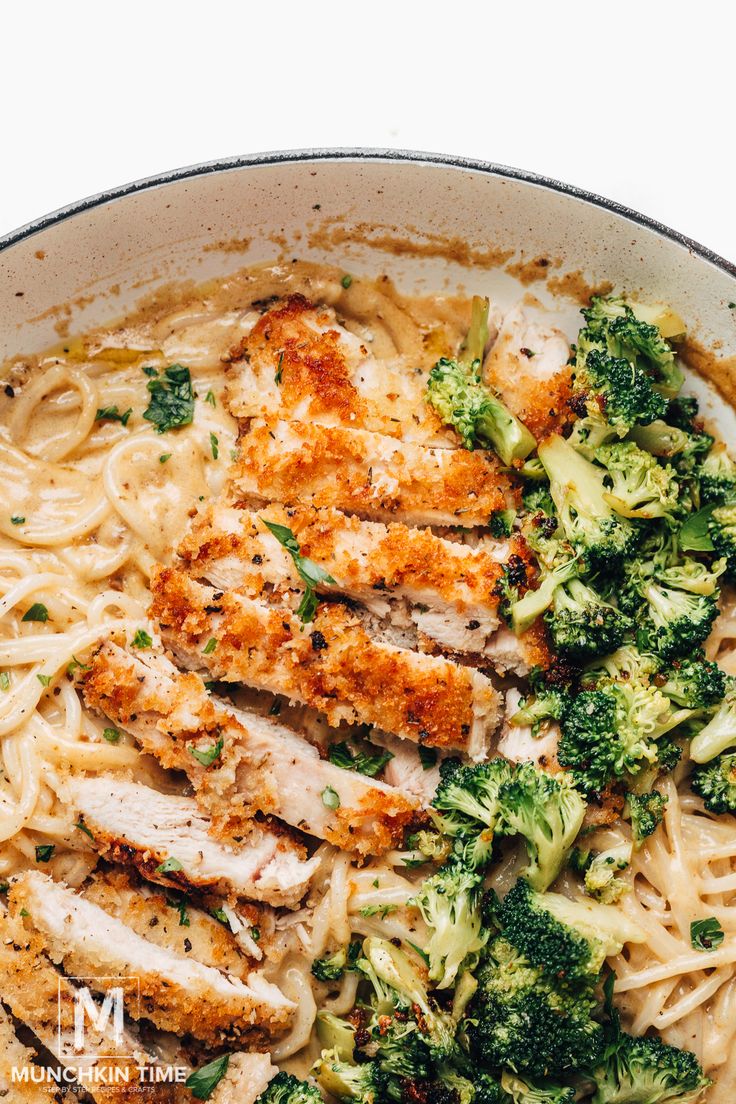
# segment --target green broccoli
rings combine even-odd
[[[487,948],[486,960],[478,972],[478,989],[470,1011],[466,1031],[471,1053],[482,1065],[494,1068],[503,1067],[514,1072],[542,1078],[563,1076],[572,1070],[594,1067],[600,1060],[603,1047],[603,1030],[593,1018],[598,1002],[587,984],[562,986],[557,979],[551,979],[535,968],[502,936],[498,936]]]
[[[633,776],[660,760],[657,740],[683,720],[681,713],[672,712],[668,699],[654,687],[640,682],[619,681],[605,684],[594,690],[585,690],[572,699],[564,712],[561,723],[562,733],[558,748],[558,760],[562,766],[570,769],[576,784],[587,793],[601,792],[609,782],[626,775]]]
[[[625,614],[604,600],[590,587],[576,576],[555,589],[551,610],[545,615],[556,651],[566,654],[577,661],[614,652],[633,628],[633,621]]]
[[[638,447],[655,455],[669,460],[684,454],[692,442],[690,435],[675,425],[670,424],[659,418],[647,425],[636,425],[630,431],[630,437]]]
[[[369,1028],[370,1040],[362,1049],[364,1054],[374,1059],[383,1073],[389,1078],[392,1086],[396,1081],[426,1081],[434,1076],[434,1067],[429,1048],[420,1033],[416,1020],[405,1018],[391,1018],[387,1024],[386,1017],[375,1017]]]
[[[547,721],[560,719],[566,706],[567,696],[564,692],[556,688],[540,685],[532,694],[520,700],[518,710],[508,719],[511,725],[518,726],[531,727],[532,735],[537,736]]]
[[[674,519],[682,514],[680,490],[674,469],[670,465],[660,463],[648,452],[640,448],[632,441],[622,441],[602,446],[596,450],[595,459],[606,468],[606,482],[610,487],[603,497],[616,513],[626,517],[648,520],[657,519]]]
[[[668,798],[656,790],[641,794],[627,793],[628,814],[630,818],[634,845],[637,849],[642,846],[646,838],[653,834],[663,819]]]
[[[694,792],[702,798],[707,809],[716,813],[736,813],[736,752],[723,753],[709,762],[696,767],[691,779],[691,786]]]
[[[697,431],[695,420],[699,412],[699,401],[693,396],[680,394],[670,402],[668,410],[668,420],[672,425],[689,433]]]
[[[727,574],[732,580],[736,579],[736,503],[729,503],[718,506],[712,511],[708,524],[708,534],[716,553],[725,560],[727,567]]]
[[[612,682],[622,681],[648,684],[660,671],[661,663],[655,655],[639,651],[635,645],[627,643],[609,655],[599,659],[596,664],[589,665],[583,674],[581,682],[585,689],[599,688]]]
[[[569,559],[560,563],[551,570],[543,571],[540,585],[535,589],[530,589],[520,598],[512,599],[508,609],[508,619],[514,632],[519,634],[527,631],[534,623],[551,605],[555,597],[558,587],[567,582],[577,574],[578,570],[575,559]]]
[[[677,705],[688,710],[699,710],[708,709],[716,705],[723,699],[726,688],[726,676],[716,663],[706,660],[702,655],[674,661],[671,666],[658,674],[657,684],[661,692]]]
[[[484,346],[488,333],[487,321],[489,304],[487,300],[477,296],[473,298],[470,332],[457,360],[441,358],[429,372],[427,400],[445,424],[453,426],[465,447],[471,450],[477,446],[493,448],[506,465],[517,459],[524,459],[535,447],[536,441],[529,431],[482,381],[481,369]]]
[[[627,434],[627,428],[623,426],[611,425],[597,406],[586,408],[586,415],[575,420],[567,440],[576,450],[587,459],[591,461],[595,459],[598,448],[620,439]]]
[[[513,530],[516,513],[514,509],[495,510],[491,515],[488,528],[491,536],[497,539],[505,538],[510,536]]]
[[[653,580],[642,586],[642,594],[646,603],[638,638],[644,646],[653,650],[666,659],[685,655],[699,648],[708,635],[718,614],[717,595],[704,595],[663,586]]]
[[[489,858],[493,835],[500,810],[499,791],[503,783],[512,776],[513,766],[500,756],[489,761],[472,766],[461,766],[457,760],[445,760],[440,767],[440,782],[431,804],[441,813],[439,820],[442,831],[452,837],[485,835],[486,845],[481,847],[478,857],[481,865]]]
[[[355,1025],[323,1009],[317,1013],[316,1022],[317,1035],[323,1050],[334,1051],[338,1057],[346,1061],[352,1061],[355,1048]]]
[[[316,1087],[289,1074],[282,1071],[275,1076],[257,1099],[256,1104],[323,1104],[323,1099],[319,1091]]]
[[[717,442],[703,460],[699,470],[700,490],[700,499],[703,504],[725,505],[736,501],[736,464],[730,457],[725,445]]]
[[[418,908],[429,930],[429,938],[424,948],[429,958],[429,979],[437,984],[437,989],[445,989],[453,985],[460,969],[474,969],[480,952],[487,942],[488,931],[483,927],[481,913],[482,876],[455,862],[450,862],[422,884],[420,892],[408,903]]]
[[[615,875],[625,869],[630,865],[632,850],[632,843],[624,842],[599,853],[592,855],[584,872],[584,885],[587,893],[602,904],[615,904],[628,890],[627,883]]]
[[[526,511],[531,514],[536,513],[542,513],[548,516],[554,515],[554,504],[550,495],[548,486],[546,482],[543,484],[535,483],[524,489],[522,496],[523,505]]]
[[[573,786],[570,776],[560,773],[553,775],[544,772],[531,763],[522,763],[516,767],[513,777],[500,787],[501,831],[506,835],[521,835],[524,839],[529,862],[521,872],[535,889],[544,890],[551,884],[565,863],[570,849],[582,825],[586,809],[586,802]]]
[[[549,1084],[539,1085],[523,1080],[516,1075],[504,1072],[501,1079],[501,1087],[513,1104],[574,1104],[576,1097],[575,1088]]]
[[[590,1104],[694,1104],[711,1081],[705,1076],[694,1054],[663,1043],[659,1038],[649,1036],[635,1037],[618,1031],[613,1042],[607,1047],[603,1064],[594,1071],[596,1091]]]
[[[736,678],[726,677],[725,694],[719,708],[707,724],[693,738],[690,745],[690,757],[697,763],[707,763],[724,751],[736,745]]]
[[[381,1104],[387,1084],[387,1078],[376,1062],[368,1062],[357,1065],[344,1061],[333,1051],[326,1050],[312,1067],[312,1072],[321,1088],[340,1101],[355,1101],[359,1104]]]
[[[502,1089],[500,1083],[486,1071],[468,1061],[465,1057],[462,1062],[461,1071],[442,1064],[438,1070],[438,1080],[455,1095],[455,1104],[508,1104],[508,1098]]]
[[[646,933],[617,908],[585,899],[571,900],[559,893],[536,893],[524,879],[519,879],[505,897],[499,910],[503,937],[520,953],[531,966],[540,969],[549,979],[596,982],[605,959],[620,952],[625,944],[645,942]]]
[[[593,297],[589,308],[582,311],[587,324],[586,329],[598,335],[598,340],[605,343],[610,354],[627,359],[631,364],[644,369],[655,382],[655,386],[668,398],[675,398],[684,383],[684,375],[675,358],[673,351],[663,335],[661,325],[673,336],[672,321],[677,317],[671,311],[642,304],[628,303],[617,297]],[[676,326],[680,334],[685,328],[678,318]]]
[[[584,458],[562,437],[551,435],[539,445],[538,454],[550,479],[550,491],[564,534],[590,570],[614,571],[635,546],[638,534],[631,521],[616,515],[606,500],[607,490],[604,481],[604,471]]]
[[[314,960],[312,964],[311,971],[314,977],[320,981],[331,981],[338,980],[342,975],[346,966],[347,956],[345,948],[341,948],[330,956],[323,958]]]

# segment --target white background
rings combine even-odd
[[[736,40],[732,1],[591,0],[567,3],[476,0],[345,0],[341,2],[189,0],[95,0],[0,0],[3,171],[0,177],[0,234],[82,196],[166,169],[240,153],[315,146],[390,146],[468,155],[530,169],[588,188],[647,213],[736,261],[736,187],[734,63]]]

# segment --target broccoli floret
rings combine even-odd
[[[736,752],[722,754],[706,764],[697,766],[691,778],[691,786],[694,792],[702,798],[707,809],[716,813],[736,813]]]
[[[596,1091],[591,1104],[693,1104],[711,1082],[704,1075],[694,1053],[664,1044],[659,1038],[648,1036],[636,1037],[618,1031],[615,1041],[607,1047],[604,1062],[595,1072]]]
[[[503,900],[500,911],[503,935],[532,966],[539,968],[548,978],[582,980],[595,984],[606,957],[618,954],[626,943],[640,943],[646,939],[644,931],[615,907],[583,899],[573,901],[559,893],[537,893],[523,879],[519,879]]]
[[[560,719],[566,706],[567,698],[566,693],[553,687],[547,687],[541,684],[534,694],[520,700],[518,710],[508,719],[511,725],[518,726],[531,727],[533,737],[537,736],[547,721]]]
[[[429,929],[429,939],[424,948],[429,958],[429,979],[437,984],[437,989],[445,989],[453,985],[460,969],[474,969],[481,951],[488,939],[488,931],[483,927],[481,913],[482,876],[465,868],[456,862],[450,862],[422,884],[420,893],[408,902],[418,908]]]
[[[694,421],[699,412],[699,402],[694,396],[680,394],[670,402],[668,413],[668,421],[673,425],[687,432],[693,432],[697,430]]]
[[[573,424],[571,431],[567,439],[570,444],[588,460],[594,460],[598,449],[602,446],[621,439],[627,432],[627,427],[611,425],[597,407],[591,407],[585,416],[577,418]]]
[[[379,1001],[379,1011],[387,989],[391,992],[394,1008],[413,1011],[416,1017],[420,1034],[436,1060],[450,1060],[456,1051],[455,1034],[456,1026],[450,1016],[438,1010],[431,1004],[427,990],[417,971],[406,954],[387,940],[369,936],[363,943],[364,958],[360,960],[360,967],[372,983]]]
[[[668,316],[661,311],[644,305],[630,305],[621,298],[592,297],[590,307],[581,311],[587,324],[579,336],[578,347],[603,349],[612,357],[624,359],[630,366],[630,379],[636,387],[636,375],[643,373],[668,399],[676,396],[682,385],[684,377],[671,348],[656,323],[667,325]]]
[[[471,1007],[466,1029],[471,1052],[481,1064],[494,1068],[501,1067],[535,1077],[562,1076],[570,1070],[595,1066],[602,1055],[603,1033],[601,1026],[592,1018],[597,1002],[587,986],[563,986],[545,976],[539,968],[535,968],[501,935],[489,945],[486,961],[478,973],[478,991]]]
[[[437,1071],[439,1080],[456,1095],[456,1104],[508,1104],[508,1098],[502,1089],[500,1083],[486,1071],[479,1068],[464,1058],[462,1064],[462,1072],[446,1065],[441,1065]]]
[[[355,1047],[355,1028],[353,1024],[325,1010],[321,1010],[317,1013],[316,1022],[316,1027],[318,1038],[323,1050],[334,1051],[338,1057],[346,1061],[352,1061]]]
[[[428,1080],[433,1076],[434,1070],[429,1048],[421,1036],[416,1021],[405,1018],[392,1018],[387,1025],[385,1017],[378,1017],[376,1023],[370,1028],[371,1041],[362,1048],[365,1054],[376,1061],[383,1073],[389,1077],[392,1085],[398,1080]]]
[[[700,499],[703,504],[711,504],[722,505],[736,501],[736,464],[730,457],[724,444],[716,443],[701,464],[699,472],[700,482]]]
[[[668,798],[656,790],[640,794],[627,793],[628,812],[630,819],[634,844],[637,849],[642,846],[645,839],[652,835],[663,819]]]
[[[554,593],[552,610],[546,615],[555,649],[577,660],[583,660],[613,652],[623,641],[627,633],[633,630],[633,622],[629,617],[604,600],[590,587],[578,578],[572,578],[568,583],[558,586]]]
[[[582,683],[585,688],[599,688],[610,683],[619,681],[647,683],[660,671],[660,662],[654,654],[641,652],[632,644],[625,644],[609,655],[601,658],[596,664],[587,667],[582,677]]]
[[[445,760],[440,769],[441,780],[431,804],[442,814],[440,820],[442,829],[447,835],[454,836],[476,834],[483,828],[487,829],[492,841],[492,837],[499,814],[499,789],[512,776],[513,767],[509,762],[500,757],[474,766],[461,766],[457,761]]]
[[[502,510],[497,510],[492,513],[489,520],[489,531],[491,536],[499,539],[507,537],[511,535],[516,517],[516,511],[513,509],[506,509]]]
[[[633,441],[622,441],[601,446],[596,452],[595,459],[607,469],[606,482],[611,484],[604,497],[617,514],[627,517],[647,520],[663,518],[672,519],[681,514],[680,489],[674,469],[668,465],[659,463],[650,453],[640,448]]]
[[[570,777],[564,774],[551,775],[539,770],[533,763],[522,763],[516,768],[513,778],[502,785],[499,796],[501,811],[501,829],[505,835],[521,835],[524,839],[529,861],[527,866],[521,873],[535,889],[545,890],[556,877],[565,862],[585,815],[586,804],[583,798],[573,787]]]
[[[441,358],[431,370],[428,381],[427,400],[436,411],[444,423],[453,427],[459,435],[465,448],[473,449],[477,446],[493,448],[506,465],[517,459],[524,459],[535,447],[536,441],[529,431],[482,381],[481,372],[483,352],[488,333],[487,321],[489,305],[488,300],[477,296],[473,298],[471,327],[457,360]]]
[[[312,963],[311,972],[316,979],[322,981],[331,981],[338,980],[342,975],[346,964],[347,958],[346,950],[342,947],[332,955],[321,959],[317,959]]]
[[[529,514],[538,513],[542,513],[548,516],[554,515],[554,504],[550,495],[548,486],[546,483],[542,484],[536,483],[524,489],[522,496],[522,501],[525,509]]]
[[[552,604],[558,587],[567,582],[577,573],[578,568],[574,559],[568,559],[552,569],[543,573],[540,585],[535,589],[529,589],[521,599],[512,600],[507,613],[508,619],[515,633],[519,634],[527,631],[534,623]]]
[[[698,594],[663,586],[653,580],[642,586],[642,594],[646,602],[645,615],[639,635],[642,644],[658,653],[665,659],[686,655],[699,648],[708,635],[718,614],[717,595]]]
[[[728,575],[732,580],[736,579],[736,504],[730,503],[717,507],[713,510],[708,523],[708,532],[715,552],[726,561]]]
[[[257,1104],[323,1104],[323,1099],[318,1089],[314,1086],[282,1071],[277,1074],[257,1099]]]
[[[670,459],[680,456],[687,450],[691,440],[690,435],[682,429],[668,423],[660,419],[656,419],[651,424],[634,426],[630,432],[630,437],[638,447],[662,458]]]
[[[615,904],[627,891],[628,887],[625,881],[615,875],[628,867],[631,861],[632,843],[625,842],[592,856],[584,872],[584,882],[586,893],[603,904]]]
[[[595,690],[583,691],[571,700],[562,717],[562,734],[558,748],[558,759],[561,765],[570,769],[576,784],[587,793],[600,792],[612,780],[628,775],[633,776],[659,760],[659,749],[656,741],[681,720],[680,714],[672,714],[668,699],[653,687],[640,682],[621,682],[606,683]]]
[[[575,1088],[554,1085],[547,1082],[543,1085],[538,1085],[505,1071],[502,1075],[501,1084],[503,1090],[514,1104],[574,1104],[576,1097]]]
[[[355,1101],[359,1104],[378,1104],[383,1098],[387,1083],[387,1077],[381,1070],[377,1063],[371,1062],[355,1065],[339,1058],[335,1051],[324,1051],[311,1070],[320,1087],[340,1101]]]
[[[659,674],[657,682],[660,690],[672,701],[683,708],[694,710],[708,709],[718,704],[724,696],[726,688],[726,676],[716,663],[706,660],[703,656],[694,658],[685,658],[676,661],[668,668]]]
[[[667,402],[655,389],[652,381],[647,372],[633,365],[626,358],[612,356],[594,342],[598,340],[585,328],[579,333],[575,359],[575,390],[589,401],[589,410],[595,401],[612,425],[630,427],[637,423],[646,425],[663,416],[667,408]]]
[[[690,745],[690,756],[697,764],[709,762],[725,750],[736,745],[736,679],[727,676],[724,697],[717,711],[708,723],[693,738]]]
[[[610,572],[619,566],[623,558],[633,550],[637,540],[637,533],[631,521],[617,516],[606,500],[607,491],[604,482],[604,471],[584,458],[563,438],[552,434],[539,445],[538,454],[550,478],[550,492],[564,533],[575,550],[579,553],[590,570],[602,569]]]

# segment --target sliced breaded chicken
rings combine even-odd
[[[23,916],[26,930],[37,933],[48,956],[63,967],[66,974],[86,979],[90,989],[99,990],[98,978],[114,977],[135,979],[141,1002],[129,1001],[128,1013],[135,1019],[146,1018],[162,1029],[180,1034],[190,1033],[210,1044],[251,1034],[268,1038],[284,1030],[296,1007],[276,986],[254,971],[246,983],[163,947],[155,946],[102,908],[38,871],[27,871],[14,879],[8,895],[13,915]]]
[[[335,582],[321,587],[326,593],[339,593],[358,601],[382,619],[412,621],[419,630],[453,651],[483,654],[499,623],[496,585],[504,572],[496,556],[484,548],[473,549],[438,537],[430,530],[363,520],[334,509],[289,508],[266,503],[259,512],[217,504],[197,520],[178,550],[190,573],[224,590],[238,588],[255,595],[284,583],[298,588],[303,586],[292,558],[261,519],[288,527],[295,535],[301,552],[325,569]]]
[[[223,895],[265,901],[277,905],[294,906],[300,901],[319,865],[319,859],[306,859],[302,850],[287,836],[281,837],[269,828],[255,825],[241,845],[229,846],[212,837],[210,817],[203,814],[193,798],[161,793],[149,787],[112,775],[75,776],[66,783],[69,801],[82,817],[101,853],[113,861],[132,863],[150,880],[182,888],[210,889]]]
[[[249,431],[239,440],[239,456],[231,471],[234,494],[252,503],[277,501],[332,507],[366,518],[387,521],[401,521],[408,525],[488,525],[491,513],[506,507],[509,484],[493,454],[482,450],[471,452],[463,449],[431,448],[359,429],[331,428],[305,422],[254,420]]]
[[[232,351],[225,400],[228,410],[238,418],[275,417],[323,425],[361,428],[408,440],[455,448],[456,439],[446,431],[425,398],[427,371],[401,357],[377,360],[360,339],[340,325],[331,307],[313,305],[300,295],[294,295],[268,309],[245,339]]]
[[[278,1072],[278,1067],[273,1065],[269,1055],[255,1052],[240,1052],[230,1055],[226,1072],[209,1099],[211,1104],[253,1104]]]
[[[484,366],[484,380],[498,392],[513,413],[523,421],[537,439],[561,427],[571,418],[568,401],[571,396],[571,369],[567,362],[570,355],[569,343],[563,333],[544,320],[539,310],[529,309],[540,304],[522,302],[507,312]]]
[[[85,701],[133,734],[166,768],[186,771],[202,806],[206,808],[221,831],[235,833],[249,829],[254,813],[272,814],[304,831],[346,849],[365,854],[378,854],[398,844],[417,809],[417,802],[405,792],[355,772],[345,770],[320,757],[318,750],[289,728],[256,713],[247,713],[209,695],[199,675],[179,672],[164,656],[149,652],[134,656],[113,644],[105,644],[91,661],[84,683]],[[219,754],[205,765],[192,752],[217,748],[222,740]],[[339,806],[323,801],[323,793],[331,790],[339,796]]]
[[[62,1098],[51,1086],[33,1082],[30,1077],[31,1070],[35,1065],[36,1052],[23,1044],[17,1037],[13,1023],[1,1005],[0,1008],[0,1099],[7,1100],[11,1104],[55,1104]]]
[[[108,1088],[101,1081],[94,1084],[93,1099],[99,1104],[130,1104],[141,1101],[141,1081],[138,1067],[159,1064],[160,1055],[141,1041],[126,1024],[120,1037],[115,1036],[113,1016],[108,1017],[101,1029],[86,1018],[84,1039],[88,1052],[82,1063],[75,1045],[75,998],[78,991],[76,985],[53,965],[46,953],[46,943],[40,934],[28,929],[21,918],[4,913],[0,918],[0,979],[3,1001],[17,1019],[29,1028],[40,1042],[66,1067],[98,1067],[101,1077],[108,1077]],[[181,1104],[186,1099],[181,1086],[158,1084],[153,1099],[157,1104]],[[127,1081],[116,1081],[117,1068],[123,1069]],[[134,1002],[126,999],[125,1007]]]
[[[498,753],[513,762],[533,761],[545,769],[559,769],[557,761],[557,748],[560,736],[559,724],[555,721],[544,722],[540,727],[538,733],[534,733],[531,725],[511,723],[521,706],[522,694],[518,688],[512,687],[506,692],[505,715],[497,749]]]
[[[517,635],[508,627],[502,625],[488,643],[487,654],[495,669],[501,674],[511,672],[522,677],[528,675],[532,668],[538,666],[546,669],[552,661],[552,654],[549,647],[544,623],[540,621],[524,633]]]
[[[190,955],[199,962],[245,980],[258,961],[268,956],[275,923],[275,914],[266,908],[244,903],[238,904],[238,914],[249,929],[239,941],[228,924],[191,903],[185,895],[165,893],[155,890],[144,882],[138,884],[124,872],[115,870],[98,874],[80,890],[82,896],[103,908],[109,914],[118,918],[140,935],[181,955]],[[257,932],[257,940],[253,938],[252,932]]]
[[[440,657],[417,653],[370,638],[357,617],[342,605],[323,603],[307,627],[288,608],[274,608],[232,591],[224,593],[198,583],[175,568],[157,568],[152,578],[151,617],[160,624],[162,637],[188,667],[206,668],[213,678],[271,691],[321,710],[333,726],[342,722],[372,724],[386,731],[431,746],[455,748],[482,759],[498,719],[498,694],[490,681],[476,671]]]

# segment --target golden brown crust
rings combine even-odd
[[[176,568],[159,567],[153,572],[150,616],[159,623],[165,639],[205,663],[214,678],[247,684],[280,693],[320,710],[332,725],[344,720],[370,724],[429,746],[467,749],[479,715],[496,714],[499,698],[491,684],[472,671],[446,660],[398,649],[370,638],[356,617],[340,604],[321,604],[308,631],[290,610],[258,606],[234,592],[222,594],[193,581]],[[217,642],[213,652],[204,656],[203,647],[211,637]]]
[[[210,698],[199,675],[176,673],[166,680],[142,678],[136,661],[118,649],[102,648],[91,660],[84,679],[84,695],[87,706],[100,710],[124,728],[145,714],[157,734],[147,738],[145,726],[135,728],[139,739],[167,768],[185,771],[193,784],[198,802],[211,814],[216,835],[227,838],[249,832],[255,813],[284,814],[281,797],[261,750],[251,751],[248,727]],[[357,803],[344,803],[323,835],[331,844],[363,855],[379,854],[398,844],[417,812],[417,803],[401,791],[375,786],[365,779],[365,792]],[[124,842],[101,837],[118,861],[130,861],[150,877],[153,859],[134,851],[129,855]],[[211,747],[220,737],[223,741],[222,753],[209,767],[203,767],[190,753],[188,745]],[[298,855],[305,856],[304,848],[298,847]],[[284,843],[293,843],[285,832]]]
[[[269,500],[333,507],[368,518],[405,521],[409,524],[440,524],[487,525],[492,512],[505,508],[509,485],[495,458],[486,451],[430,448],[359,430],[312,425],[301,422],[281,423],[256,422],[240,441],[240,456],[233,466],[232,479],[235,493]]]

